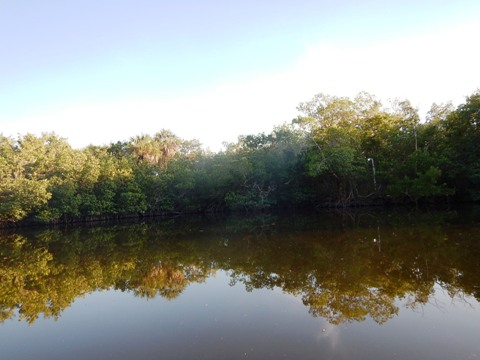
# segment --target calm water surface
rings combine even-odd
[[[464,211],[379,213],[372,211],[337,214],[240,216],[217,219],[201,218],[44,230],[0,234],[0,359],[351,359],[480,359],[480,213],[477,208]]]

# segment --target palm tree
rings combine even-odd
[[[143,135],[132,137],[129,145],[130,150],[137,158],[137,162],[145,161],[151,164],[158,163],[160,156],[159,150],[155,143],[154,139],[149,135]]]
[[[145,161],[152,165],[157,164],[162,168],[166,168],[168,163],[176,154],[181,144],[181,140],[169,130],[162,129],[161,131],[155,134],[153,138],[149,135],[142,135],[133,137],[130,141],[130,150],[137,158],[137,162]]]
[[[155,142],[161,154],[161,158],[159,160],[161,166],[166,168],[168,163],[175,155],[180,147],[181,141],[175,134],[168,130],[162,129],[161,131],[156,133],[154,137]]]

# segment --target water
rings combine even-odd
[[[480,354],[480,217],[476,211],[410,212],[362,212],[335,214],[238,216],[218,219],[197,218],[9,233],[0,235],[0,359],[226,359],[478,359]]]

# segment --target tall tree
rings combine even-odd
[[[455,186],[459,199],[479,201],[480,199],[480,89],[467,97],[465,103],[458,106],[456,110],[450,113],[445,119],[444,124],[446,135],[446,144],[449,160],[449,165],[447,170],[451,185]]]

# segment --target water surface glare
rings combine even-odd
[[[338,215],[324,213],[307,216],[266,215],[217,219],[189,219],[4,233],[0,237],[0,359],[226,359],[475,359],[480,357],[480,219],[477,212],[394,213],[382,214],[363,211]]]

